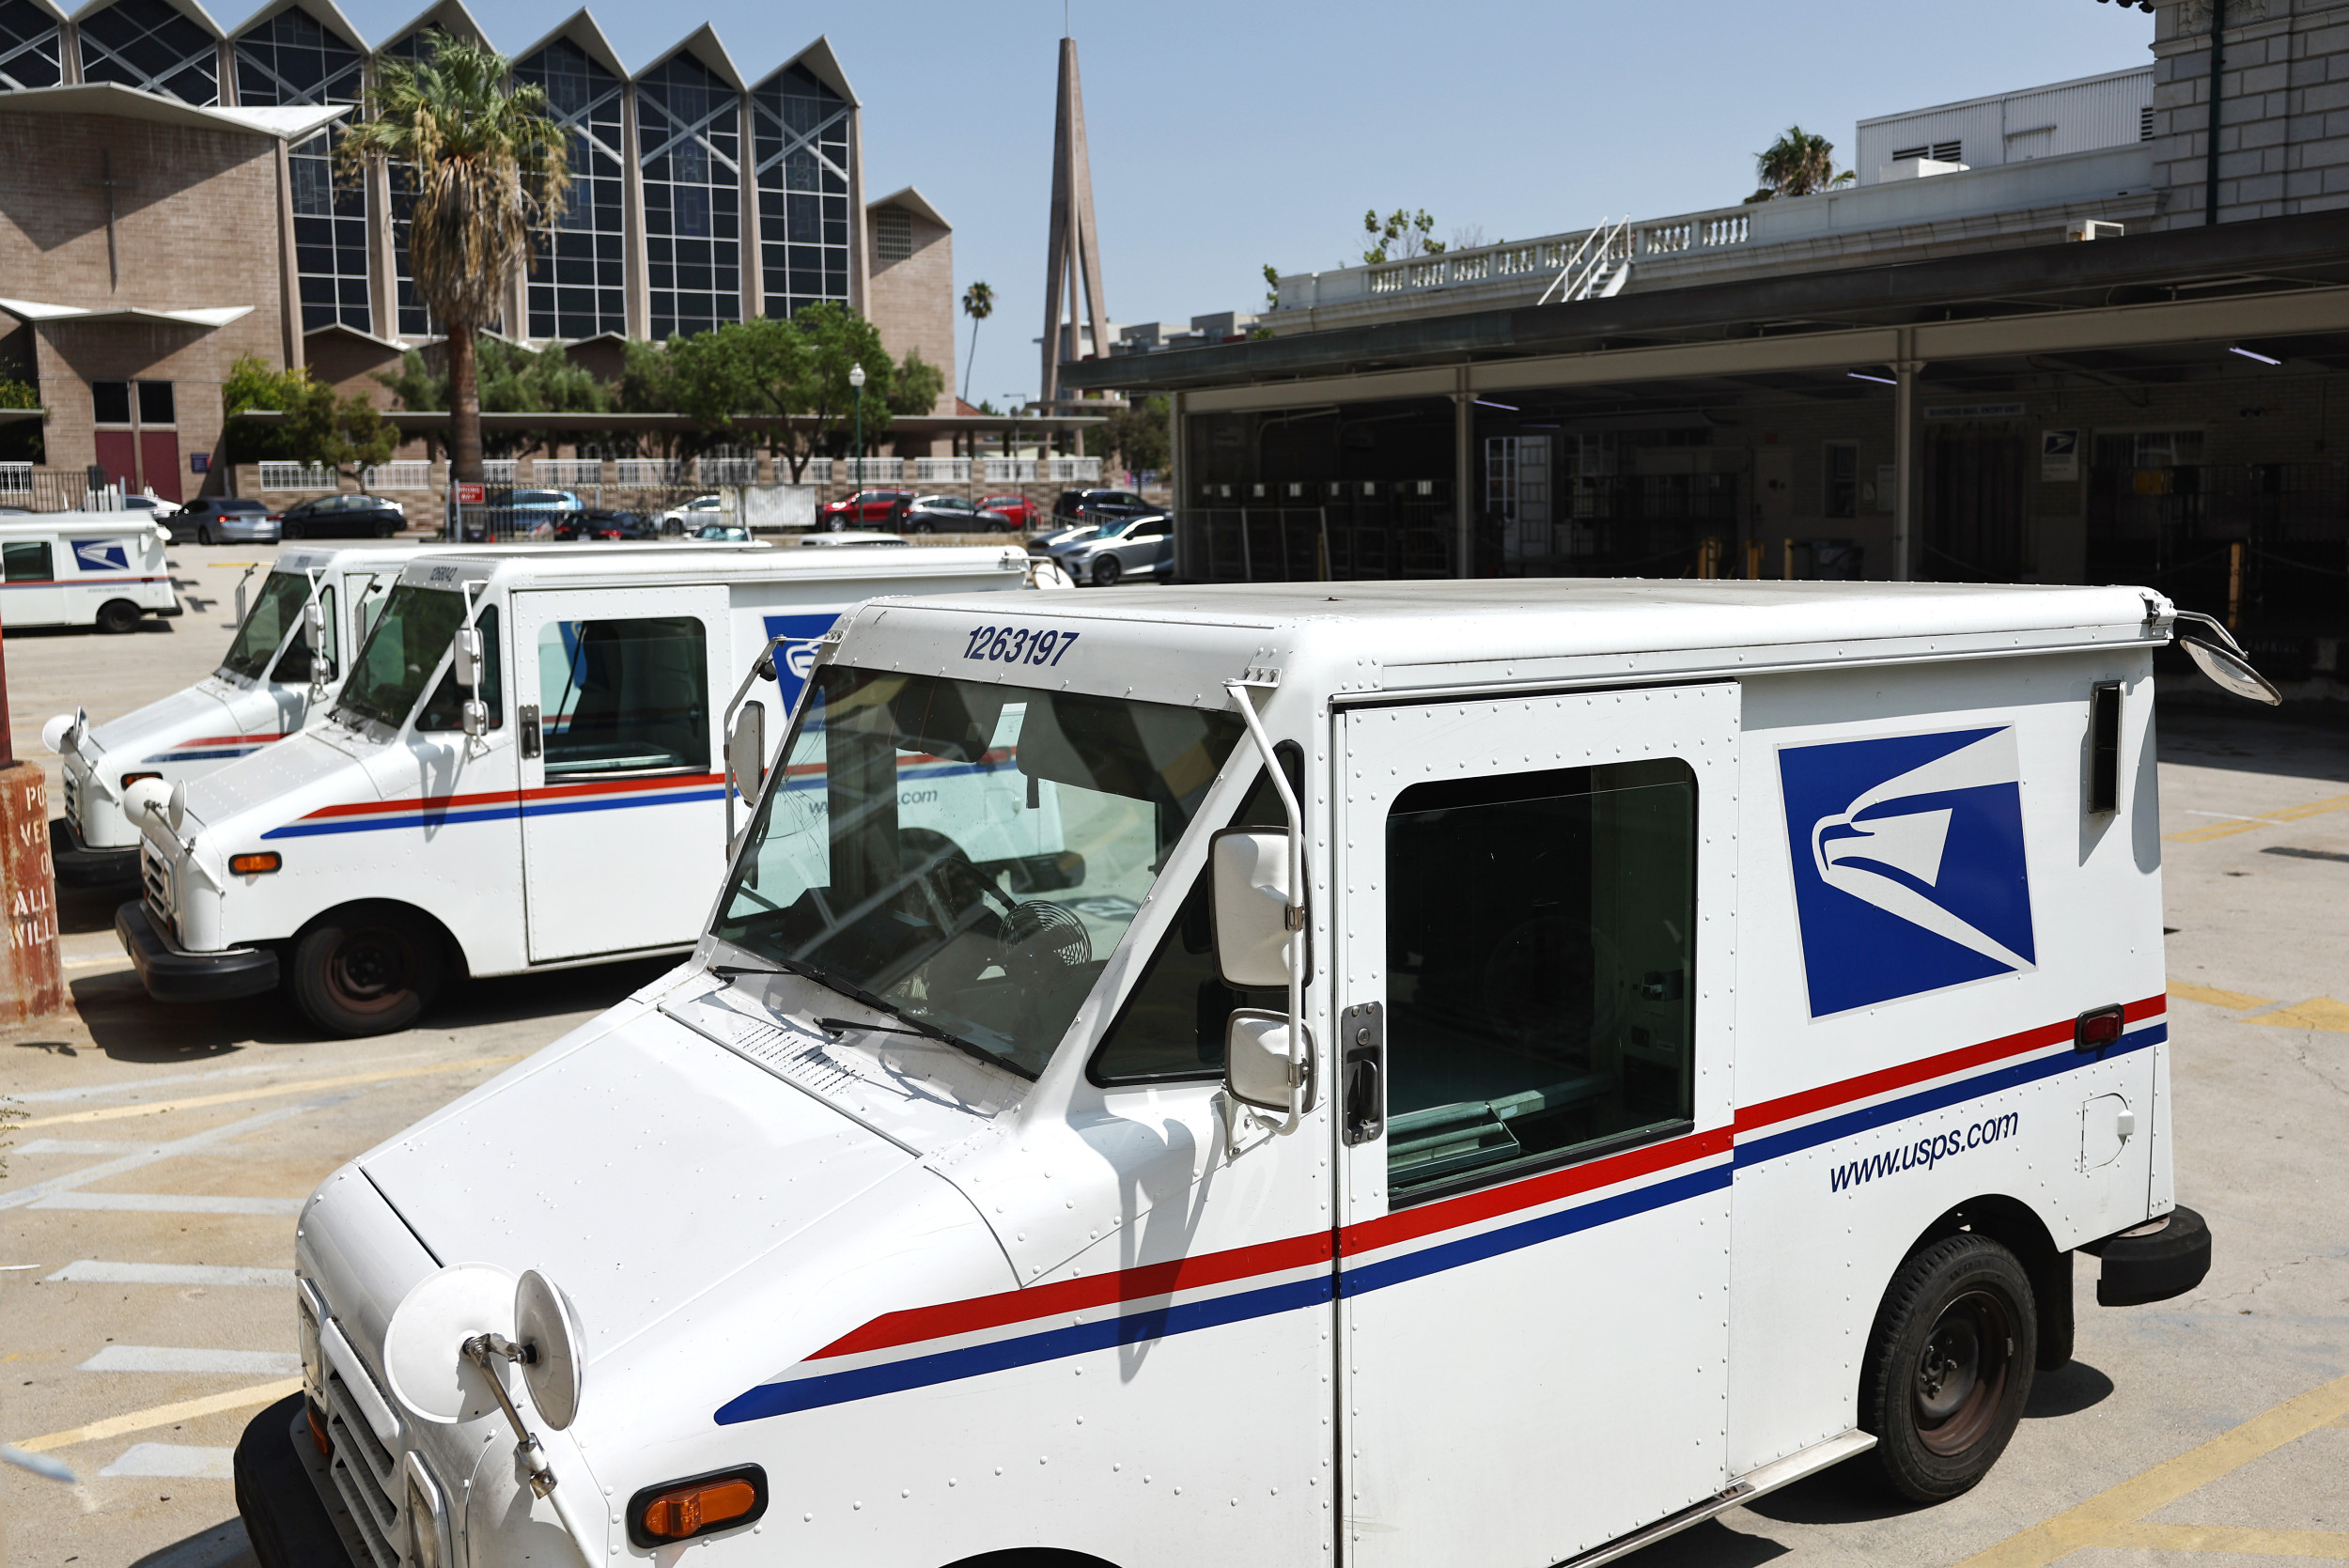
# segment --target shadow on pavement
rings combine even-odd
[[[2077,1359],[2057,1370],[2038,1374],[2024,1412],[2025,1419],[2046,1419],[2067,1417],[2094,1406],[2114,1392],[2115,1384],[2104,1372]]]
[[[1875,1484],[1869,1469],[1874,1461],[1863,1455],[1803,1480],[1747,1505],[1748,1512],[1781,1522],[1813,1525],[1870,1522],[1904,1516],[1928,1506],[1899,1498]]]
[[[2163,763],[2349,783],[2349,716],[2300,710],[2275,712],[2242,703],[2240,710],[2165,702],[2156,707],[2155,728],[2157,757]]]
[[[233,1518],[137,1559],[129,1568],[256,1568],[257,1562],[242,1520]]]
[[[69,982],[75,1006],[96,1047],[113,1060],[131,1063],[178,1063],[226,1055],[253,1045],[303,1044],[323,1039],[281,992],[230,1001],[165,1005],[150,999],[133,971],[118,970]],[[667,970],[677,960],[648,959],[568,970],[462,982],[451,986],[415,1027],[427,1031],[527,1023],[529,1019],[603,1011]],[[559,1032],[551,1025],[541,1045]],[[50,1049],[51,1042],[25,1042]]]
[[[113,932],[115,912],[121,904],[140,896],[137,883],[128,882],[109,888],[87,888],[60,884],[57,889],[58,927],[61,937]]]
[[[1712,1518],[1621,1560],[1639,1568],[1754,1568],[1786,1554],[1790,1548],[1765,1537],[1740,1532]]]

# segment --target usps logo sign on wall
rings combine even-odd
[[[77,568],[85,572],[127,572],[129,568],[126,546],[119,540],[73,540],[71,546]]]
[[[1779,758],[1811,1015],[1820,1017],[2035,968],[2035,947],[2022,825],[2019,753],[2012,725],[1781,748]]]

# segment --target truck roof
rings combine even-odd
[[[1026,569],[1030,558],[1019,547],[948,547],[887,550],[784,551],[738,544],[712,550],[602,551],[591,546],[577,546],[573,554],[512,556],[494,552],[444,550],[408,563],[401,582],[429,585],[478,580],[529,586],[626,584],[675,582],[805,580],[934,580],[941,577],[988,577]]]
[[[1228,679],[1249,666],[1279,666],[1336,691],[1389,691],[2015,654],[2168,640],[2171,603],[2158,593],[2137,587],[1607,579],[1515,579],[1209,585],[1050,596],[990,605],[988,618],[1097,622],[1105,649],[1130,642],[1164,647],[1168,657],[1154,670],[1121,661],[1120,675],[1175,701],[1221,702],[1207,666],[1225,666]],[[858,630],[888,643],[931,607],[967,622],[970,608],[944,600],[890,599],[886,627],[874,626],[876,605],[860,613]],[[984,664],[972,671],[979,678],[1014,678]]]

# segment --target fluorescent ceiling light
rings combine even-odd
[[[1847,372],[1847,377],[1877,383],[1896,386],[1899,384],[1896,379],[1861,372]]]
[[[2279,359],[2239,346],[2234,346],[2229,350],[2233,353],[2271,366],[2280,365],[2283,362]]]
[[[1483,398],[1473,400],[1480,406],[1491,407],[1508,411],[1520,411],[1516,406],[1508,405]]]

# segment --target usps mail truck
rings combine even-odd
[[[843,611],[877,593],[1020,590],[1044,580],[1016,548],[820,552],[700,547],[610,551],[571,547],[537,551],[437,552],[406,565],[330,706],[296,735],[194,779],[145,781],[125,791],[127,813],[142,832],[142,896],[117,909],[117,930],[151,995],[162,1001],[227,1000],[285,986],[321,1031],[353,1036],[406,1027],[454,971],[490,976],[691,948],[724,867],[734,805],[722,758],[729,720],[739,738],[731,776],[755,784],[817,644]]]
[[[181,613],[164,558],[168,529],[144,513],[68,512],[24,520],[0,521],[0,627],[12,630],[49,627],[91,626],[114,634],[133,631],[146,615],[175,616]]]
[[[2038,1374],[2071,1355],[2076,1253],[2101,1257],[2098,1301],[2123,1307],[2188,1291],[2208,1266],[2209,1231],[2173,1199],[2151,660],[2184,625],[2160,596],[2127,589],[1584,581],[1313,584],[875,602],[829,643],[692,961],[329,1177],[307,1203],[295,1237],[304,1390],[255,1421],[237,1453],[238,1497],[265,1564],[304,1541],[368,1564],[852,1563],[876,1568],[1040,1560],[1172,1568],[1209,1562],[1511,1568],[1598,1562],[1846,1459],[1920,1501],[1963,1493],[1999,1458]],[[981,851],[1003,798],[1058,812],[1081,861],[1065,887],[1023,892]],[[1024,785],[909,827],[900,770],[1006,755]],[[2238,654],[2207,629],[2198,656],[2256,689]]]
[[[207,773],[298,731],[310,712],[330,706],[346,672],[340,650],[358,647],[406,564],[441,547],[415,543],[354,547],[302,546],[283,550],[253,590],[229,648],[216,670],[194,685],[123,716],[93,724],[86,706],[47,722],[43,741],[62,757],[62,815],[51,823],[53,858],[59,881],[77,886],[136,885],[140,834],[124,812],[124,791],[143,780],[157,779],[166,787]],[[499,553],[578,552],[575,545],[491,546]],[[614,546],[632,551],[650,546]]]

